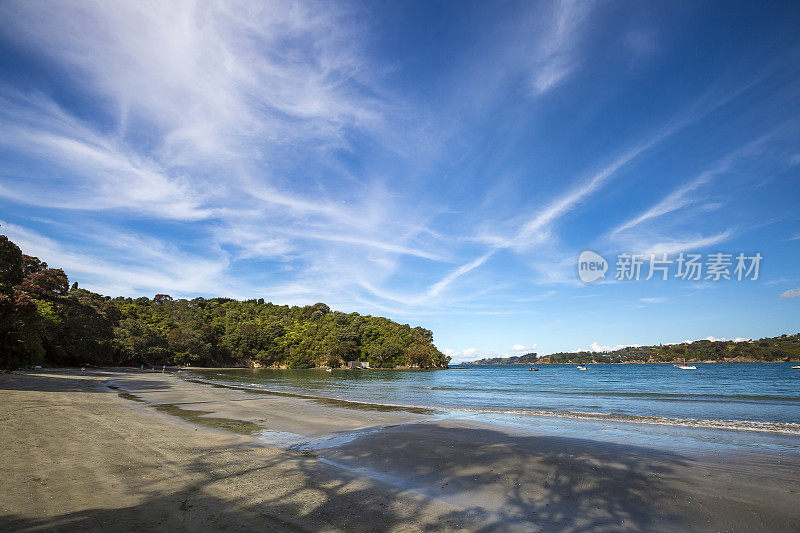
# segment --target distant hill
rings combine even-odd
[[[740,342],[701,340],[689,343],[635,347],[628,347],[606,352],[562,352],[539,357],[532,353],[517,357],[482,359],[468,364],[548,364],[569,363],[573,364],[588,363],[676,363],[684,361],[691,362],[763,362],[800,361],[800,333]]]
[[[519,356],[505,357],[487,358],[465,363],[466,364],[486,365],[501,364],[529,364],[536,363],[538,358],[537,353],[529,353]]]

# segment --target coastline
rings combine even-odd
[[[181,378],[188,382],[209,385],[213,387],[242,391],[250,394],[302,398],[321,403],[354,409],[379,410],[396,410],[428,414],[439,412],[468,416],[474,414],[492,416],[517,416],[525,418],[549,418],[567,421],[587,421],[619,423],[668,427],[679,427],[714,430],[738,431],[752,433],[800,436],[800,423],[745,420],[690,418],[682,418],[648,415],[632,415],[586,411],[530,409],[473,408],[461,406],[453,407],[391,403],[377,403],[372,401],[338,397],[312,395],[237,384],[193,375],[187,371]]]
[[[717,360],[705,360],[688,358],[684,360],[661,361],[657,360],[639,361],[624,361],[610,362],[592,361],[583,363],[575,362],[551,362],[547,361],[525,362],[507,362],[497,363],[475,362],[466,362],[455,365],[450,365],[450,368],[469,365],[474,366],[492,366],[511,365],[526,366],[551,365],[574,366],[580,364],[628,365],[643,364],[655,364],[672,365],[685,363],[714,364],[758,363],[771,364],[796,364],[800,363],[800,359],[796,360],[781,360],[767,361],[759,359],[749,358],[733,358],[721,361]]]
[[[261,394],[187,381],[170,374],[100,369],[83,373],[71,370],[0,375],[0,433],[4,483],[0,484],[3,529],[157,529],[196,530],[225,528],[250,530],[348,530],[381,531],[410,529],[559,530],[752,530],[791,531],[800,517],[795,502],[800,490],[800,455],[763,450],[707,452],[685,447],[686,441],[661,445],[621,444],[591,438],[538,433],[467,418],[446,418],[405,409],[382,410],[321,402],[313,398]]]

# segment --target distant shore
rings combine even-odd
[[[768,361],[753,359],[746,359],[738,358],[734,359],[720,361],[716,360],[697,360],[693,359],[666,361],[629,361],[607,362],[594,361],[580,362],[551,362],[547,361],[525,362],[486,362],[476,361],[460,363],[459,365],[451,365],[449,366],[470,365],[511,365],[526,366],[549,365],[567,365],[590,364],[658,364],[672,365],[686,363],[711,364],[745,363],[792,364],[800,364],[800,359],[794,360]]]
[[[800,362],[800,333],[795,333],[757,339],[706,339],[645,346],[631,345],[603,351],[590,350],[552,353],[540,356],[535,352],[505,357],[485,357],[469,364],[609,364],[627,363],[648,364],[676,364],[684,362],[703,363],[725,363],[746,362],[750,363],[771,362]]]
[[[537,434],[465,419],[443,418],[405,409],[378,410],[292,396],[266,395],[179,379],[175,374],[124,369],[50,370],[0,375],[0,463],[2,468],[0,529],[163,530],[192,531],[212,529],[348,531],[453,530],[522,531],[538,530],[793,531],[800,517],[795,498],[800,491],[800,456],[756,450],[749,453],[701,454],[676,443],[673,449]]]

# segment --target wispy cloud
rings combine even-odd
[[[547,235],[547,226],[569,211],[581,201],[596,191],[613,176],[616,171],[639,154],[654,144],[658,140],[653,140],[627,153],[592,176],[586,181],[570,190],[540,210],[539,214],[529,220],[519,227],[513,236],[497,243],[484,254],[469,262],[462,265],[431,286],[427,292],[426,297],[431,298],[437,296],[456,280],[466,274],[483,265],[499,251],[524,244],[529,245],[536,242],[541,242]]]
[[[513,247],[528,246],[546,241],[551,233],[551,224],[573,209],[590,196],[600,190],[615,177],[619,170],[642,154],[722,103],[727,98],[715,103],[701,112],[693,108],[693,113],[664,128],[645,141],[635,146],[552,201],[538,210],[538,214],[525,222],[518,228],[513,236],[498,242],[486,252],[475,259],[459,267],[437,282],[430,286],[425,297],[430,298],[436,297],[457,279],[483,265],[499,251]]]
[[[181,252],[175,247],[165,245],[157,240],[122,234],[118,232],[97,239],[98,244],[105,245],[104,252],[115,259],[106,261],[96,256],[76,252],[41,234],[1,220],[2,232],[19,245],[26,253],[47,259],[51,266],[63,269],[74,278],[92,279],[90,283],[81,283],[84,288],[99,291],[111,291],[115,294],[154,294],[168,288],[177,296],[196,294],[198,287],[206,287],[209,292],[241,297],[246,297],[246,290],[225,274],[230,262],[223,253],[215,257],[197,256]]]
[[[609,237],[613,238],[620,233],[649,221],[678,210],[689,205],[702,203],[707,199],[704,195],[698,194],[698,190],[703,186],[711,182],[715,178],[728,172],[739,159],[755,153],[774,133],[762,136],[717,161],[712,167],[704,171],[684,185],[674,190],[655,205],[639,215],[619,225],[610,232]],[[717,203],[706,204],[705,208],[712,210],[721,206]]]
[[[0,164],[0,172],[9,177],[19,172],[17,161],[27,161],[25,176],[0,182],[0,197],[29,205],[83,211],[127,212],[131,216],[204,223],[216,246],[232,252],[220,265],[229,265],[231,260],[269,259],[292,263],[291,269],[322,297],[330,291],[353,296],[364,278],[378,284],[394,271],[401,257],[448,262],[447,239],[426,228],[426,219],[436,212],[423,204],[400,204],[378,179],[354,178],[330,162],[331,151],[346,148],[348,131],[371,132],[379,141],[386,111],[395,104],[374,98],[369,71],[359,50],[361,37],[343,22],[359,15],[346,6],[300,3],[216,2],[149,6],[134,2],[115,4],[89,2],[81,4],[5,4],[0,28],[20,44],[57,62],[68,80],[84,79],[83,89],[94,97],[101,120],[87,121],[43,93],[26,94],[11,87],[0,87],[0,149],[14,155]],[[294,166],[298,157],[306,162],[308,175],[326,174],[325,184],[296,182]],[[196,286],[156,277],[166,289],[209,292],[214,285],[196,279]],[[279,285],[261,287],[272,295],[305,294],[305,286],[282,279]],[[146,285],[132,284],[124,292],[143,290]],[[77,258],[68,265],[80,276]]]
[[[0,134],[0,146],[26,158],[49,162],[37,175],[30,175],[0,188],[0,195],[19,201],[50,207],[93,210],[117,209],[121,208],[162,217],[190,220],[209,217],[211,211],[201,207],[202,193],[193,189],[186,179],[179,174],[170,175],[159,163],[130,149],[116,139],[99,133],[64,111],[53,102],[41,96],[30,96],[13,93],[4,96],[0,94],[0,119],[5,125]],[[62,178],[53,180],[48,188],[41,188],[41,182],[56,170]]]
[[[552,19],[549,23],[547,33],[540,42],[531,71],[531,83],[534,94],[539,95],[549,92],[565,80],[575,69],[579,60],[577,53],[578,43],[582,34],[581,29],[592,7],[592,2],[580,0],[561,0],[552,5],[553,12]]]
[[[647,254],[666,254],[671,255],[687,251],[698,250],[719,244],[730,239],[734,233],[733,230],[727,230],[716,234],[708,236],[701,236],[691,237],[681,240],[674,239],[650,244],[643,244],[636,248],[631,249],[642,250]]]
[[[619,233],[653,219],[672,212],[689,205],[698,201],[699,199],[695,194],[697,189],[709,182],[713,176],[729,168],[730,162],[712,170],[704,172],[698,177],[687,184],[675,190],[658,203],[643,213],[623,223],[611,231],[612,237]]]
[[[492,239],[493,245],[481,255],[457,268],[430,286],[426,292],[418,297],[422,301],[437,298],[458,279],[483,265],[499,252],[510,248],[522,249],[544,244],[552,245],[556,240],[553,236],[553,224],[562,217],[576,208],[588,198],[608,185],[624,167],[658,145],[706,117],[738,96],[757,82],[751,81],[731,90],[709,89],[691,103],[674,119],[603,166],[545,205],[536,209],[537,215],[520,224],[511,237]],[[673,239],[648,247],[648,252],[657,251],[671,253],[687,249],[693,246],[708,246],[724,241],[732,235],[733,230],[727,230],[708,237],[693,237],[684,241]],[[549,260],[550,267],[543,270],[552,282],[556,280],[575,284],[574,276],[565,275],[565,269],[551,268],[554,261]],[[571,266],[577,253],[562,254],[555,260],[563,266]],[[765,141],[768,135],[755,141],[729,157],[736,157]],[[680,203],[678,198],[671,203]],[[711,175],[702,179],[709,179]]]
[[[795,288],[797,289],[791,289],[784,292],[780,294],[780,298],[785,299],[795,298],[800,297],[800,288]]]
[[[139,211],[158,207],[160,216],[194,218],[210,216],[209,207],[235,197],[231,190],[248,193],[294,212],[306,210],[326,214],[326,207],[278,192],[273,171],[264,172],[265,167],[280,168],[293,147],[314,150],[345,145],[342,137],[347,127],[368,127],[380,120],[380,112],[365,91],[353,90],[351,80],[363,78],[355,48],[342,21],[344,10],[298,3],[207,2],[150,6],[135,2],[118,3],[90,2],[79,4],[8,4],[4,10],[6,23],[15,25],[13,35],[24,45],[53,58],[66,70],[65,77],[82,77],[115,128],[111,131],[89,126],[44,97],[24,97],[16,93],[4,100],[5,120],[16,127],[4,130],[3,145],[25,155],[46,160],[71,172],[69,196],[56,189],[50,198],[39,198],[58,207],[99,208],[125,207]],[[144,143],[138,132],[144,128],[150,133]],[[227,178],[224,187],[216,178],[221,171]],[[15,199],[30,191],[21,189]]]

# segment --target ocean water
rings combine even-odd
[[[698,370],[680,370],[671,365],[647,364],[616,365],[608,364],[588,365],[588,371],[578,371],[575,365],[539,365],[539,371],[531,372],[529,366],[511,365],[460,366],[445,370],[418,371],[396,370],[289,370],[213,369],[192,371],[197,378],[219,384],[367,404],[424,408],[442,411],[497,414],[501,416],[566,418],[779,433],[800,435],[800,371],[785,363],[697,364]]]

